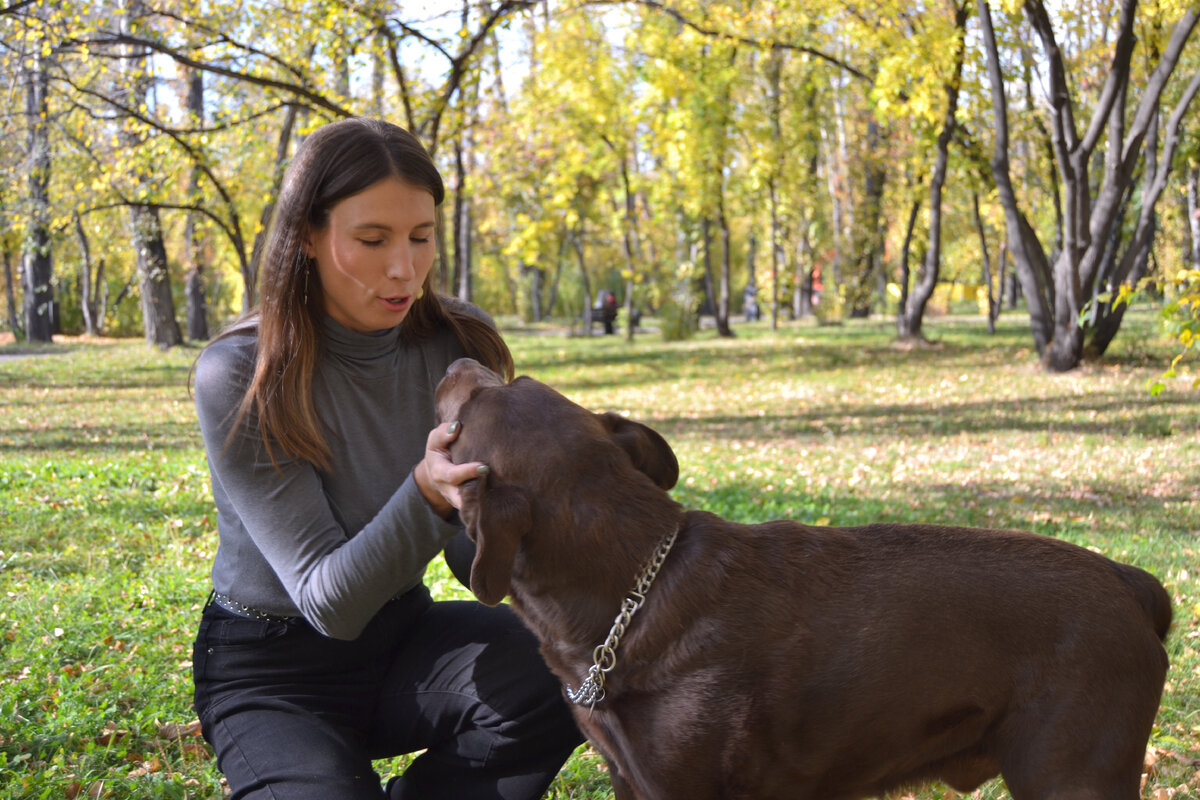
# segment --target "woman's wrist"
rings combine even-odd
[[[436,515],[444,519],[449,519],[456,509],[438,490],[431,477],[427,463],[423,458],[414,468],[414,478],[421,493]]]

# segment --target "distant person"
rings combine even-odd
[[[596,307],[603,325],[605,335],[611,335],[615,333],[615,323],[618,313],[618,302],[616,296],[612,291],[605,289],[600,291]]]
[[[307,138],[286,175],[264,261],[260,306],[205,348],[195,366],[195,399],[212,478],[220,541],[212,571],[213,591],[202,615],[194,649],[195,706],[235,798],[314,800],[433,798],[528,800],[541,797],[581,737],[532,636],[506,606],[433,601],[422,579],[427,563],[450,543],[472,555],[457,515],[461,485],[487,469],[482,463],[452,464],[446,451],[459,429],[451,420],[435,427],[433,390],[451,361],[468,354],[511,378],[514,366],[506,345],[482,310],[434,293],[435,207],[443,201],[443,183],[428,153],[408,131],[378,120],[350,119],[325,125]],[[370,760],[422,750],[407,771],[383,788]]]

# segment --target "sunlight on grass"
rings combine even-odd
[[[764,324],[739,327],[736,340],[704,334],[684,343],[662,343],[652,336],[576,338],[539,334],[509,334],[519,371],[547,382],[590,409],[615,411],[648,422],[666,436],[680,459],[681,477],[674,494],[682,503],[747,523],[781,517],[836,525],[891,519],[1024,528],[1073,541],[1154,571],[1176,599],[1176,622],[1167,646],[1173,665],[1152,745],[1157,759],[1142,796],[1183,798],[1200,796],[1200,498],[1200,399],[1181,380],[1154,398],[1145,392],[1146,379],[1159,375],[1169,347],[1152,339],[1134,317],[1106,362],[1058,376],[1037,369],[1024,323],[1002,319],[997,336],[988,338],[977,321],[937,320],[929,326],[937,346],[907,351],[896,348],[888,321],[853,323],[833,329],[797,324],[772,333]],[[194,347],[162,353],[138,343],[72,341],[35,356],[0,361],[0,797],[220,798],[223,790],[210,753],[195,733],[190,705],[190,645],[216,543],[207,472],[186,383]],[[612,797],[602,761],[586,746],[568,763],[550,791],[555,799]],[[427,573],[438,597],[470,597],[438,558]],[[377,764],[383,774],[404,769],[406,758]],[[977,797],[1005,798],[1002,784],[990,784]],[[937,787],[906,797],[928,800],[946,795]]]

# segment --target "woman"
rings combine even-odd
[[[195,704],[235,798],[347,800],[361,798],[539,798],[581,738],[531,636],[507,608],[460,602],[432,602],[422,580],[425,566],[462,529],[456,518],[460,484],[486,471],[486,464],[451,464],[446,449],[458,431],[453,421],[434,427],[433,391],[447,365],[465,353],[512,377],[512,357],[483,312],[432,292],[436,207],[445,196],[442,181],[428,154],[411,134],[389,123],[354,118],[326,125],[308,137],[287,173],[264,261],[261,307],[209,345],[196,362],[195,395],[218,514],[219,545],[212,571],[213,593],[204,610],[194,648]],[[407,771],[382,790],[370,760],[425,749]]]

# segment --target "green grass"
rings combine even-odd
[[[518,370],[544,380],[591,409],[619,411],[652,424],[671,441],[682,466],[678,500],[743,522],[785,517],[847,525],[883,519],[1016,527],[1064,538],[1153,571],[1177,602],[1169,648],[1173,668],[1152,742],[1157,758],[1143,797],[1200,797],[1200,398],[1180,379],[1155,399],[1144,390],[1172,355],[1169,343],[1155,342],[1148,318],[1134,316],[1106,361],[1057,377],[1038,370],[1024,321],[1005,318],[992,338],[977,320],[941,319],[927,324],[937,346],[907,351],[895,346],[889,320],[834,327],[794,325],[773,334],[764,324],[741,326],[734,341],[703,334],[688,342],[666,344],[647,334],[630,345],[620,337],[585,338],[511,333]],[[136,343],[68,341],[19,358],[0,358],[0,798],[220,798],[223,790],[211,754],[190,724],[190,644],[217,538],[206,469],[186,384],[194,348],[161,353]],[[551,798],[610,798],[601,761],[582,748],[556,781]],[[437,563],[429,578],[438,594],[462,596],[462,590]],[[1005,797],[1002,785],[992,783],[978,797]],[[911,797],[942,798],[946,790],[935,786]],[[382,773],[404,767],[400,759],[378,765]]]

